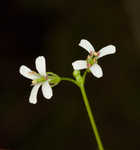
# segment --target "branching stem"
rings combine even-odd
[[[103,145],[101,141],[101,140],[98,130],[96,126],[95,120],[93,115],[91,109],[86,93],[84,85],[86,76],[88,71],[89,70],[86,70],[83,75],[82,78],[82,80],[77,80],[77,81],[71,78],[63,77],[61,77],[61,82],[62,80],[71,82],[78,86],[80,88],[84,103],[88,114],[89,118],[93,131],[95,135],[96,140],[98,145],[99,150],[104,150]]]

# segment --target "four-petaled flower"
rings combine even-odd
[[[116,50],[115,46],[111,45],[109,45],[103,48],[97,52],[96,52],[94,48],[89,41],[88,41],[84,39],[82,39],[79,44],[79,46],[80,46],[85,49],[85,50],[89,52],[89,54],[86,60],[78,60],[73,62],[72,65],[75,71],[76,70],[89,69],[94,76],[98,78],[102,77],[103,76],[103,72],[101,67],[98,65],[97,60],[102,57],[106,55],[113,54],[117,51]]]
[[[38,72],[38,73],[35,72],[31,70],[27,67],[23,65],[21,66],[19,70],[20,74],[27,78],[31,79],[32,81],[33,89],[32,87],[31,93],[29,98],[29,102],[33,104],[36,104],[37,102],[37,94],[40,87],[42,84],[42,92],[44,97],[48,99],[50,99],[51,98],[53,94],[51,86],[50,86],[48,77],[46,71],[46,65],[45,58],[42,56],[38,56],[40,57],[37,57],[35,62],[36,68]]]

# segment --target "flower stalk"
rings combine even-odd
[[[84,103],[88,114],[89,118],[93,131],[95,135],[96,140],[98,145],[99,150],[104,150],[102,142],[97,128],[96,125],[94,117],[92,113],[90,105],[86,94],[84,85],[83,84],[80,88],[83,98]]]
[[[84,76],[81,76],[80,71],[75,70],[73,73],[73,77],[74,76],[76,80],[70,78],[62,77],[61,80],[63,80],[71,82],[77,85],[80,89],[83,99],[88,115],[93,131],[93,132],[95,135],[95,136],[99,150],[104,150],[102,142],[97,128],[96,125],[93,114],[92,115],[92,111],[87,97],[84,85],[87,72],[89,71],[87,70],[85,71],[83,75]]]

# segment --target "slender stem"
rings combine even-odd
[[[83,75],[83,85],[85,82],[85,80],[88,70],[86,70]]]
[[[67,81],[71,82],[75,84],[79,87],[79,85],[76,80],[72,79],[73,78],[61,77],[61,80]]]
[[[97,128],[96,125],[94,118],[92,114],[91,108],[89,103],[88,100],[85,90],[84,85],[80,86],[80,87],[83,98],[86,108],[86,109],[88,113],[89,118],[93,131],[95,135],[99,150],[104,150],[103,145],[101,141],[101,139]]]
[[[71,78],[63,77],[61,77],[61,80],[68,81],[73,83],[79,87],[81,91],[85,105],[86,109],[88,113],[89,118],[93,131],[95,135],[96,140],[98,145],[99,150],[104,150],[103,145],[101,141],[101,139],[97,128],[96,125],[94,118],[94,116],[92,114],[91,108],[89,103],[88,100],[85,90],[84,85],[86,75],[88,71],[87,69],[84,73],[83,77],[83,81],[84,82],[80,83],[75,80]]]

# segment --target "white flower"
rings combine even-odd
[[[85,50],[89,52],[89,54],[86,60],[78,60],[73,62],[72,65],[75,71],[76,70],[80,70],[89,68],[89,69],[94,76],[98,78],[102,77],[103,76],[103,72],[101,67],[98,65],[97,60],[102,57],[106,55],[113,54],[117,51],[116,50],[115,46],[111,45],[109,45],[103,48],[97,52],[96,52],[94,48],[89,41],[88,41],[84,39],[82,39],[79,44],[79,46],[80,46],[85,49]]]
[[[38,72],[38,73],[35,72],[31,70],[27,67],[23,65],[21,66],[19,70],[20,74],[27,78],[31,79],[32,81],[32,83],[33,87],[29,98],[29,102],[33,104],[36,104],[37,102],[37,94],[40,87],[41,85],[42,87],[42,92],[44,97],[48,99],[50,99],[51,98],[53,94],[51,86],[49,84],[48,75],[47,77],[46,69],[46,65],[45,58],[42,56],[38,56],[40,57],[37,57],[35,62],[36,68]]]

